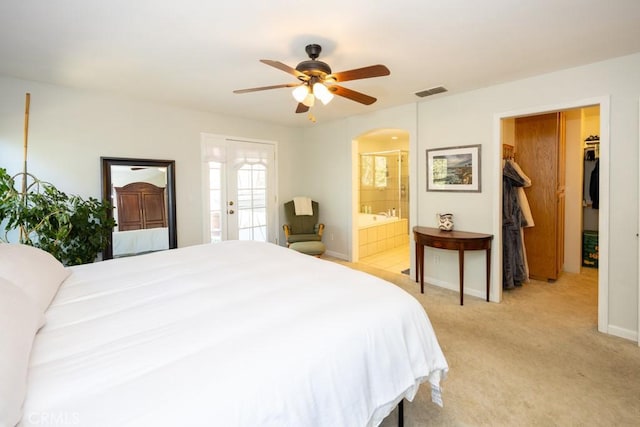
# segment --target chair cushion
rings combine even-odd
[[[311,241],[321,241],[321,237],[319,235],[315,234],[290,234],[287,240],[289,244],[300,242]]]
[[[325,251],[325,246],[322,242],[318,241],[307,241],[301,242],[292,243],[289,248],[308,255],[322,255]]]

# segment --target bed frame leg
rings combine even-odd
[[[398,404],[398,427],[404,427],[403,401],[405,400],[401,400]]]

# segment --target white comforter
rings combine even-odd
[[[359,426],[379,424],[403,395],[412,399],[420,383],[429,380],[436,391],[448,368],[428,318],[420,304],[403,290],[378,278],[271,244],[231,241],[222,243],[196,246],[74,267],[47,312],[47,325],[37,334],[32,354],[22,425],[145,426]]]

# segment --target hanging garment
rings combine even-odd
[[[522,249],[522,253],[524,268],[524,273],[525,277],[524,282],[528,282],[529,278],[529,271],[526,251],[526,247],[524,241],[524,227],[531,227],[535,226],[531,210],[524,188],[532,186],[532,181],[523,171],[517,162],[510,158],[508,161],[524,182],[524,187],[517,187],[517,193],[519,205],[522,213],[522,222],[520,231],[521,235]]]
[[[596,155],[595,157],[596,151],[595,153],[595,148],[586,148],[584,152],[584,159],[588,161],[596,160]]]
[[[513,160],[508,161],[515,171],[522,179],[524,181],[524,185],[521,187],[517,187],[517,192],[518,200],[523,216],[523,220],[522,227],[532,227],[535,225],[530,207],[524,188],[532,186],[532,180],[523,172],[518,163]]]
[[[523,217],[517,193],[519,187],[525,186],[525,181],[518,173],[510,162],[506,162],[503,172],[503,221],[502,226],[503,230],[503,289],[511,289],[522,284],[527,279],[524,259],[522,235],[521,229],[522,225]]]
[[[589,191],[590,197],[592,201],[592,209],[599,209],[599,160],[597,160],[594,168],[591,174],[590,179],[590,184]]]

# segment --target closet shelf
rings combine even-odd
[[[597,135],[591,135],[584,140],[586,144],[596,144],[600,142],[599,136]]]

